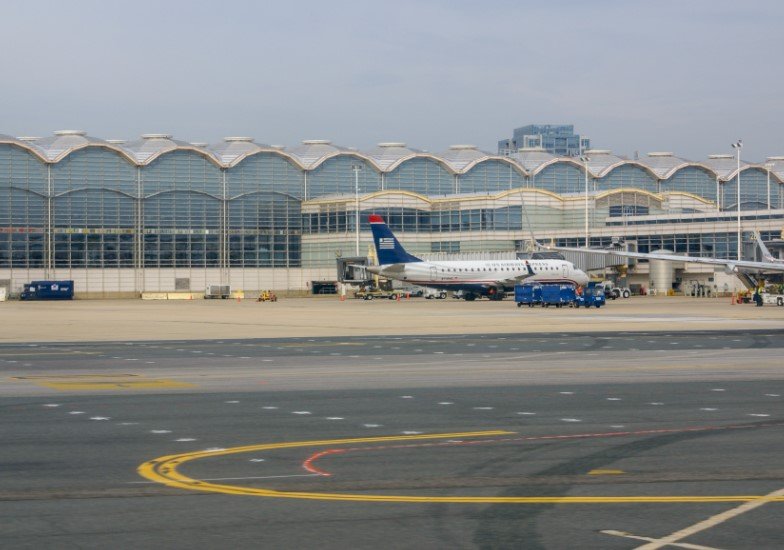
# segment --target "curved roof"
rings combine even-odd
[[[595,178],[599,178],[607,174],[614,168],[628,162],[627,160],[612,154],[610,150],[591,149],[584,152],[588,160],[588,170]]]
[[[694,165],[691,162],[675,156],[672,152],[650,152],[646,157],[639,160],[639,162],[647,167],[660,179],[667,179],[678,170],[689,165]]]
[[[455,172],[462,172],[470,166],[484,160],[495,156],[480,150],[474,145],[452,145],[448,150],[437,155],[448,163]]]
[[[735,155],[729,154],[712,154],[702,164],[712,170],[720,180],[727,181],[735,177],[737,170],[737,160]],[[742,170],[749,165],[741,160],[740,165]]]
[[[527,172],[532,173],[552,162],[558,160],[558,158],[545,150],[544,148],[534,147],[530,148],[521,148],[515,153],[509,156],[524,168]]]
[[[770,172],[778,179],[780,183],[784,182],[784,156],[775,156],[771,157],[768,157],[763,165],[766,169],[770,167]]]
[[[270,146],[265,144],[256,144],[253,137],[232,136],[234,137],[227,137],[221,142],[209,146],[209,150],[215,154],[224,165],[231,165],[236,164],[240,160],[248,156],[270,148]]]
[[[348,150],[345,148],[332,145],[331,141],[327,140],[320,140],[303,140],[300,145],[290,150],[291,155],[298,159],[302,167],[306,169],[312,169],[328,158]]]
[[[192,150],[208,158],[216,164],[220,164],[218,158],[204,147],[194,145],[190,143],[178,140],[174,140],[170,134],[143,134],[140,138],[124,145],[124,148],[131,153],[138,164],[142,165],[150,163],[161,155],[176,150]]]
[[[382,171],[386,171],[401,161],[415,156],[422,152],[407,147],[405,143],[399,142],[382,142],[368,152],[368,156],[372,158]]]
[[[62,159],[74,151],[90,146],[99,146],[111,149],[121,154],[130,160],[132,160],[128,152],[116,144],[100,139],[94,137],[88,136],[86,132],[79,130],[61,130],[53,133],[53,135],[43,138],[25,138],[26,144],[31,150],[38,150],[48,162],[56,162]]]

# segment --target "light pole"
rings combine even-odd
[[[770,162],[766,162],[764,165],[767,171],[767,208],[769,211],[772,207],[771,202],[770,174],[771,170],[774,166],[774,164]]]
[[[589,209],[588,186],[588,163],[591,159],[588,157],[583,155],[578,158],[583,162],[584,168],[584,185],[585,189],[584,212],[585,234],[585,247],[589,249]]]
[[[359,164],[353,164],[351,167],[354,172],[355,178],[355,248],[356,246],[355,256],[359,258],[360,226],[360,219],[359,196],[359,173],[363,166]]]
[[[736,150],[737,164],[736,180],[737,190],[737,259],[741,261],[741,247],[742,249],[741,240],[741,203],[740,180],[740,153],[743,146],[742,140],[740,139],[731,145]]]

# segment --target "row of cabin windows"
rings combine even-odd
[[[495,269],[485,268],[470,269],[468,268],[442,268],[439,270],[443,273],[444,272],[472,272],[479,271],[477,272],[486,271],[516,271],[516,268],[504,267]],[[556,271],[559,269],[553,265],[553,267],[547,266],[533,266],[540,270],[549,271]]]

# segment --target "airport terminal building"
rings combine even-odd
[[[45,279],[74,279],[77,295],[93,297],[138,296],[141,292],[203,291],[207,284],[227,284],[250,293],[262,289],[309,292],[315,282],[336,280],[336,258],[367,256],[372,241],[366,216],[380,213],[413,254],[511,254],[524,249],[531,236],[564,245],[606,246],[618,240],[630,241],[642,252],[664,249],[696,255],[736,258],[738,203],[744,241],[757,229],[765,240],[780,238],[784,222],[784,157],[772,157],[761,163],[737,163],[734,155],[718,154],[695,162],[657,151],[637,160],[623,159],[606,150],[587,150],[588,161],[554,156],[540,148],[524,148],[507,156],[483,152],[470,145],[457,145],[437,154],[412,149],[401,143],[382,143],[370,151],[357,151],[322,140],[308,140],[293,148],[265,145],[245,137],[230,137],[217,144],[187,143],[162,134],[146,134],[136,141],[101,140],[79,131],[61,131],[45,138],[0,136],[0,284],[16,295],[26,281]],[[744,257],[754,257],[753,242],[744,243]],[[712,278],[712,274],[695,268],[694,277]],[[642,278],[646,266],[634,268]],[[361,222],[357,242],[357,211]]]

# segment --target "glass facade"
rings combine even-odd
[[[208,149],[177,144],[157,151],[152,140],[141,150],[70,136],[86,142],[56,154],[34,144],[0,139],[0,269],[75,269],[280,268],[329,269],[337,252],[355,251],[355,166],[359,166],[361,253],[371,244],[367,215],[382,214],[393,230],[412,238],[411,252],[473,251],[482,246],[513,248],[533,230],[540,239],[553,238],[564,244],[584,241],[585,207],[585,168],[574,160],[545,158],[537,166],[484,154],[473,163],[417,152],[383,164],[373,156],[336,148],[308,163],[284,150],[247,144],[249,153],[223,161]],[[729,257],[737,253],[733,213],[737,205],[737,178],[697,163],[685,162],[657,172],[642,161],[626,161],[615,156],[600,170],[589,173],[588,218],[592,245],[600,245],[622,230],[634,235],[641,251],[666,248],[681,252]],[[780,175],[759,165],[745,165],[741,175],[741,202],[745,232],[759,226],[765,232],[784,225],[784,197]]]

